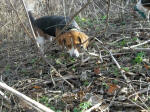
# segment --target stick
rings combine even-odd
[[[102,103],[102,102],[99,103],[93,106],[89,109],[84,112],[90,112],[95,109],[99,107]]]
[[[0,92],[0,96],[1,96],[10,104],[11,104],[11,100],[1,91]]]
[[[54,111],[41,104],[30,98],[16,90],[10,87],[4,83],[2,82],[0,82],[0,87],[7,91],[11,92],[12,93],[21,99],[26,101],[29,105],[33,105],[33,109],[34,107],[37,111],[37,108],[42,111],[47,112],[54,112]]]
[[[141,51],[150,52],[150,48],[132,48],[124,47],[123,50],[126,51],[133,51],[133,50],[137,52]]]
[[[148,44],[150,41],[150,40],[148,40],[144,42],[139,44],[128,47],[123,47],[123,49],[126,49],[129,48],[127,49],[131,48],[129,49],[133,48],[146,44]]]

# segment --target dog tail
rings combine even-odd
[[[35,19],[32,14],[31,11],[28,11],[29,16],[32,26],[36,26],[35,21]]]

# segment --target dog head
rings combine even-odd
[[[64,33],[59,36],[57,40],[58,44],[62,46],[62,47],[67,49],[70,55],[75,57],[79,57],[79,52],[81,52],[83,47],[83,49],[86,49],[87,47],[89,42],[88,41],[88,37],[85,33],[74,30],[70,30],[70,31]]]

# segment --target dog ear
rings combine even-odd
[[[81,44],[83,44],[84,49],[86,49],[88,45],[89,41],[88,43],[88,38],[89,38],[85,33],[81,32],[80,32],[79,36],[81,40]]]
[[[78,36],[78,39],[81,45],[82,41],[82,40],[80,36]]]
[[[59,37],[57,37],[56,41],[58,45],[62,46],[62,48],[64,48],[63,37],[61,34]]]
[[[62,39],[62,43],[64,47],[66,44],[66,40],[64,39],[66,38]]]

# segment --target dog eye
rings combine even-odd
[[[64,38],[63,42],[64,46],[66,44],[66,40]]]
[[[71,45],[67,45],[69,49],[70,47],[71,49]]]
[[[77,48],[81,47],[81,44],[76,44],[76,47],[79,47]]]
[[[81,39],[82,38],[78,37],[79,42],[82,43]]]

